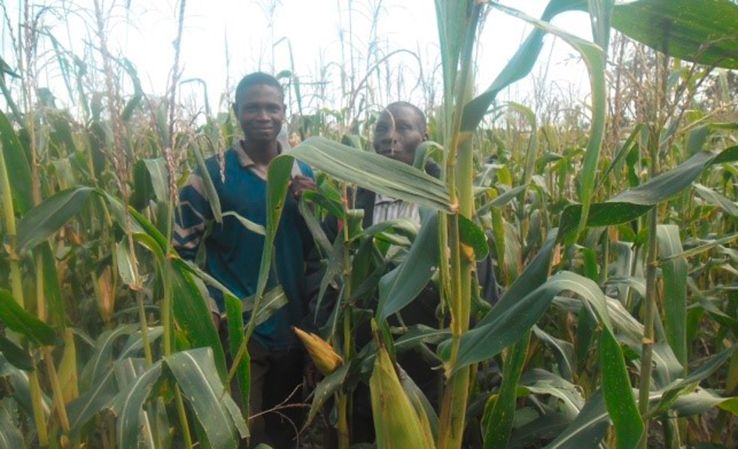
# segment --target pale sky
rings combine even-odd
[[[353,36],[355,83],[361,79],[367,68],[367,55],[385,55],[395,50],[408,49],[419,57],[426,76],[439,62],[434,2],[430,0],[208,0],[188,0],[187,4],[181,59],[182,79],[201,78],[207,83],[212,109],[219,110],[219,98],[245,74],[258,69],[274,73],[291,68],[289,47],[291,46],[295,72],[303,83],[322,80],[327,82],[326,95],[340,91],[340,66],[350,66],[348,46],[349,35]],[[146,93],[161,94],[165,92],[174,55],[172,44],[176,35],[177,2],[173,0],[118,0],[111,12],[109,45],[113,54],[127,57],[135,65]],[[531,27],[517,19],[494,10],[487,18],[481,39],[476,80],[478,89],[486,87],[494,78],[526,36]],[[562,41],[548,37],[540,61],[533,74],[540,78],[546,73],[546,88],[579,93],[584,102],[589,90],[585,65],[575,57],[575,51]],[[65,5],[69,10],[57,16],[45,13],[43,22],[73,53],[83,54],[94,39],[75,11],[92,25],[93,0],[44,0],[58,8]],[[412,86],[420,71],[416,58],[408,53],[398,53],[387,61],[405,79],[404,98],[421,102],[422,88]],[[591,39],[587,14],[571,12],[555,19],[553,23],[574,34]],[[501,3],[518,8],[533,16],[539,16],[547,0],[506,0]],[[533,95],[534,85],[530,77],[501,95],[523,101]],[[10,49],[6,25],[2,25],[3,58],[14,67],[16,58]],[[17,11],[21,0],[9,0],[8,13],[17,33]],[[184,95],[193,95],[193,102],[201,102],[202,92],[192,84],[182,90]],[[53,84],[56,71],[51,67],[47,76],[39,76],[39,83]],[[394,92],[384,92],[386,100],[398,100]],[[112,0],[100,0],[107,10],[114,4]],[[368,48],[372,41],[376,44],[372,51]],[[342,52],[341,33],[345,41]]]

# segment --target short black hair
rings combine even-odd
[[[411,110],[414,112],[418,119],[423,131],[427,130],[427,119],[425,113],[419,108],[415,105],[411,103],[404,101],[397,101],[388,105],[384,110],[390,110],[396,108],[406,108]]]
[[[274,87],[279,91],[284,100],[284,89],[277,79],[271,75],[263,72],[254,72],[243,77],[238,84],[236,88],[234,103],[239,100],[248,88],[257,85],[266,85]]]

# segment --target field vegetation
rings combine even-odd
[[[417,151],[416,167],[433,157],[442,168],[441,180],[374,154],[368,139],[380,103],[387,92],[404,92],[391,57],[370,52],[366,65],[342,64],[342,73],[307,87],[291,66],[278,74],[287,89],[295,149],[275,159],[269,170],[269,215],[265,224],[236,218],[266,239],[257,292],[252,298],[237,298],[196,266],[179,258],[170,244],[177,189],[208,155],[221,153],[238,133],[237,121],[225,111],[194,110],[178,93],[185,86],[204,84],[180,78],[181,59],[177,50],[166,96],[144,93],[136,69],[123,56],[111,54],[106,39],[111,15],[127,6],[105,7],[97,0],[86,13],[92,42],[85,54],[71,54],[43,26],[45,14],[64,14],[64,8],[21,1],[19,23],[3,15],[14,53],[0,55],[0,236],[0,448],[237,448],[248,428],[249,368],[246,343],[255,326],[286,301],[280,289],[266,289],[274,237],[294,157],[316,168],[319,190],[305,195],[300,205],[326,265],[321,292],[337,289],[339,298],[321,335],[342,360],[323,366],[326,374],[306,401],[308,441],[329,426],[336,427],[340,449],[350,447],[351,392],[360,381],[371,386],[378,448],[427,449],[502,448],[733,448],[738,444],[738,353],[734,348],[738,326],[738,190],[738,6],[733,0],[640,0],[622,5],[610,0],[551,0],[540,19],[491,1],[435,0],[441,65],[428,70],[418,84],[427,91],[431,141]],[[530,74],[547,33],[564,40],[586,63],[592,88],[587,99],[540,94],[526,103],[496,101],[501,90]],[[492,8],[534,25],[533,31],[487,90],[475,91],[478,28]],[[353,185],[418,203],[424,209],[422,226],[399,220],[365,229],[346,198]],[[419,350],[436,361],[445,381],[441,402],[434,408],[394,361],[398,351]],[[440,293],[438,326],[392,326],[387,324],[431,282]],[[479,299],[473,263],[491,254],[503,296],[492,306]],[[224,347],[209,314],[205,285],[225,290],[229,347]],[[593,42],[569,34],[549,22],[570,9],[588,12],[592,20]],[[341,234],[331,242],[318,224],[330,215],[344,222]],[[371,322],[375,342],[358,348],[355,329]],[[321,89],[341,85],[339,106],[320,103]],[[187,3],[180,0],[175,48],[179,49]],[[216,222],[234,212],[222,211],[213,192],[209,193]],[[66,92],[53,92],[40,81],[53,75]],[[240,383],[240,397],[231,397],[230,383]],[[394,398],[383,404],[379,392]]]

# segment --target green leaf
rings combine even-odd
[[[513,306],[520,298],[524,297],[533,291],[539,286],[545,282],[549,275],[549,271],[555,243],[554,239],[549,237],[539,252],[527,266],[525,270],[502,296],[496,306],[489,312],[484,317],[478,324],[478,327],[488,323],[495,319],[495,314],[493,313],[496,309],[503,310]]]
[[[439,180],[407,164],[393,160],[372,152],[365,152],[319,137],[311,137],[289,152],[276,158],[296,158],[336,178],[384,195],[440,210],[451,212],[452,208],[446,186]]]
[[[58,329],[64,330],[66,323],[65,303],[62,294],[56,263],[56,259],[52,253],[51,246],[48,242],[45,242],[36,247],[36,251],[40,253],[41,259],[41,274],[43,277],[43,288],[49,316],[49,322]]]
[[[561,401],[565,416],[570,416],[572,421],[577,416],[584,406],[585,402],[579,387],[559,376],[543,369],[533,369],[526,372],[522,377],[520,381],[520,389],[531,393],[540,395],[545,394],[553,396],[557,398]]]
[[[676,380],[661,390],[662,396],[656,405],[648,412],[653,415],[665,412],[679,397],[692,392],[700,385],[698,384],[711,375],[727,362],[733,354],[736,348],[732,347],[724,350],[704,360],[700,363],[698,368],[693,371],[685,378]]]
[[[18,223],[17,247],[19,252],[31,249],[47,239],[70,219],[81,211],[89,196],[95,189],[88,187],[78,187],[78,188],[62,191],[46,199],[40,204],[27,212]]]
[[[379,285],[379,302],[377,308],[377,317],[382,321],[391,315],[397,312],[414,300],[427,284],[438,265],[438,214],[431,214],[424,224],[402,263],[381,278]]]
[[[27,159],[26,152],[6,115],[0,110],[0,145],[4,155],[7,173],[11,187],[11,191],[15,213],[23,214],[31,208],[33,204],[32,195],[32,183],[30,166]]]
[[[129,250],[128,238],[124,237],[121,241],[117,242],[115,246],[115,256],[117,269],[122,281],[130,287],[134,286],[138,287],[141,285],[139,280],[135,278],[137,271],[133,265],[134,263]]]
[[[580,187],[579,195],[581,203],[580,220],[577,226],[577,234],[581,233],[586,224],[594,189],[595,176],[599,159],[604,130],[606,113],[605,52],[598,46],[568,33],[546,22],[535,19],[516,10],[493,3],[493,6],[509,14],[522,19],[541,29],[562,39],[577,50],[583,58],[588,68],[591,83],[592,101],[591,109],[592,115],[588,142],[584,157],[583,166],[578,176]]]
[[[518,49],[511,59],[489,87],[465,106],[462,121],[462,131],[474,131],[481,121],[498,93],[511,84],[527,76],[533,68],[536,61],[543,47],[544,30],[536,27],[528,36],[525,41]],[[586,0],[552,0],[547,5],[541,20],[548,21],[560,13],[572,10],[586,10]],[[463,35],[461,26],[457,32],[459,36]],[[448,2],[461,4],[463,2]],[[441,14],[440,8],[437,14]]]
[[[227,322],[229,350],[232,355],[236,354],[244,339],[244,330],[242,301],[228,293],[224,293]],[[243,394],[247,390],[246,386],[250,385],[250,368],[247,360],[244,359],[239,362],[236,373],[236,378],[239,385],[239,392],[240,390],[242,404],[247,404],[248,397]]]
[[[521,376],[529,344],[530,333],[529,332],[509,350],[505,360],[500,390],[492,408],[483,418],[484,431],[484,449],[506,449],[513,426],[513,419],[515,414],[517,395],[516,397],[517,386]]]
[[[664,321],[667,340],[682,366],[686,367],[688,360],[688,347],[686,330],[687,324],[687,293],[688,265],[685,257],[670,257],[683,253],[678,225],[658,225],[657,229],[658,249],[659,258],[669,258],[669,260],[661,262],[664,289],[663,298]]]
[[[735,25],[738,21],[738,5],[729,0],[641,0],[616,6],[612,21],[614,27],[632,39],[645,44],[669,56],[710,66],[738,69],[738,36],[735,31]]]
[[[720,207],[724,211],[731,216],[738,217],[738,205],[723,195],[709,188],[698,183],[695,183],[693,187],[698,196],[710,204]]]
[[[222,223],[222,211],[220,202],[220,198],[216,190],[213,182],[211,178],[200,149],[196,144],[193,149],[198,166],[199,174],[203,181],[203,184],[205,188],[205,192],[213,214],[213,217],[217,223]]]
[[[140,435],[142,408],[162,374],[162,362],[158,361],[147,370],[138,376],[120,392],[116,396],[113,401],[112,408],[117,417],[116,426],[116,445],[118,449],[139,449],[138,440]]]
[[[0,356],[0,382],[8,386],[8,391],[11,397],[17,401],[27,416],[33,416],[33,409],[28,374],[12,365],[7,360],[2,353]],[[40,401],[44,419],[48,418],[50,411],[50,401],[46,396],[42,395]]]
[[[36,345],[54,345],[60,342],[52,328],[37,318],[26,311],[15,301],[10,292],[4,289],[0,289],[0,320],[10,329],[28,338]]]
[[[602,390],[610,418],[614,424],[617,444],[617,449],[631,449],[636,447],[644,430],[644,425],[635,402],[628,376],[622,352],[620,347],[610,330],[606,329],[601,333],[599,346],[600,358],[600,366],[602,381]]]
[[[86,391],[76,399],[67,405],[67,411],[70,423],[70,429],[73,434],[80,432],[83,426],[99,412],[104,408],[110,405],[117,392],[114,371],[110,368],[104,376],[95,383],[90,390]]]
[[[614,225],[628,222],[644,214],[657,204],[670,198],[689,186],[696,179],[701,175],[704,170],[715,164],[738,160],[738,146],[733,146],[719,153],[700,152],[675,168],[658,176],[639,186],[623,192],[604,203],[593,203],[587,221],[587,226],[594,227]],[[582,205],[573,205],[567,207],[562,214],[560,223],[558,240],[565,239],[575,230],[580,220]]]
[[[240,215],[234,211],[229,211],[222,214],[222,216],[232,216],[237,219],[239,223],[247,229],[255,233],[264,236],[266,233],[264,226],[258,224]]]
[[[597,391],[585,405],[575,420],[560,434],[543,449],[571,449],[596,448],[604,436],[609,426],[608,416],[601,391]]]
[[[579,294],[596,312],[597,317],[606,329],[611,329],[605,297],[601,290],[593,281],[571,272],[563,271],[553,276],[540,286],[516,301],[506,295],[500,301],[488,314],[477,327],[466,333],[461,339],[457,364],[459,367],[491,358],[518,339],[534,325],[559,293],[567,290]]]
[[[332,373],[321,380],[315,388],[313,394],[313,398],[307,418],[302,430],[306,429],[321,410],[326,401],[343,385],[349,371],[350,363],[345,363]]]
[[[237,406],[231,397],[228,390],[220,380],[215,365],[212,350],[208,348],[200,348],[176,353],[165,358],[166,365],[172,373],[194,413],[206,433],[208,441],[213,449],[235,449],[238,445],[237,430],[245,439],[248,435],[246,423]]]
[[[459,223],[460,241],[473,249],[477,261],[485,260],[489,253],[489,248],[486,236],[482,228],[469,219],[462,215],[459,215]]]
[[[136,162],[133,169],[134,175],[134,194],[130,201],[140,209],[146,206],[149,200],[154,199],[165,204],[169,199],[168,173],[166,167],[166,161],[162,158],[156,158],[154,159],[143,159]]]
[[[27,371],[33,371],[33,364],[30,355],[23,349],[17,346],[15,343],[3,336],[0,336],[0,352],[6,359],[10,363],[17,368]]]
[[[21,432],[21,427],[15,416],[16,414],[10,407],[16,408],[15,407],[12,402],[7,400],[2,400],[0,403],[0,448],[20,448],[27,447],[24,441],[23,435]]]
[[[223,349],[218,333],[214,325],[207,299],[207,291],[202,282],[191,274],[185,262],[175,257],[168,266],[171,271],[171,277],[174,301],[173,305],[174,317],[182,333],[186,336],[193,348],[210,347],[213,351],[214,359],[221,379],[225,379],[227,371]]]

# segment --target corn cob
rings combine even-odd
[[[334,372],[337,368],[343,364],[343,359],[335,351],[330,344],[323,340],[317,335],[313,333],[308,333],[296,327],[292,328],[307,350],[317,369],[324,375],[328,375]]]
[[[375,361],[374,370],[370,379],[370,392],[376,438],[377,449],[434,449],[435,445],[432,438],[427,417],[421,416],[412,404],[400,382],[393,364],[385,348],[380,345]],[[422,409],[420,413],[424,415]]]

